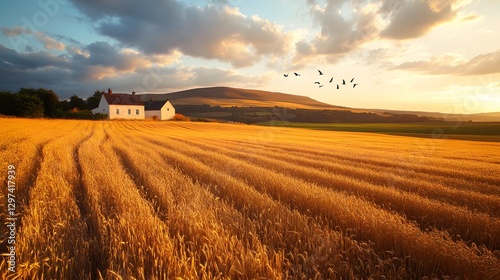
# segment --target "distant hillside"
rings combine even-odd
[[[435,112],[413,111],[388,110],[376,109],[361,109],[368,111],[381,114],[385,113],[396,114],[411,114],[421,116],[437,118],[441,118],[446,121],[463,122],[469,121],[480,122],[500,122],[500,112],[481,113],[475,114],[451,114]]]
[[[397,119],[408,118],[404,115],[409,115],[421,117],[426,117],[437,120],[456,121],[493,122],[500,122],[500,112],[476,114],[447,114],[436,112],[410,111],[395,110],[351,108],[333,105],[321,102],[308,97],[283,93],[258,90],[244,89],[225,87],[207,87],[162,94],[146,94],[140,95],[142,100],[146,101],[153,97],[156,100],[168,100],[182,112],[198,117],[206,117],[223,116],[227,118],[228,114],[233,115],[237,112],[228,113],[227,110],[219,110],[215,108],[210,109],[205,107],[196,108],[196,106],[207,105],[214,107],[218,106],[223,107],[282,107],[291,109],[334,110],[348,111],[366,115],[348,115],[344,112],[345,117],[350,120],[358,120],[359,117],[365,118],[367,113],[371,113],[370,119],[376,120],[380,116],[396,116]],[[257,110],[252,112],[245,110],[245,114],[268,114]],[[320,118],[316,122],[322,122],[325,118]],[[334,118],[345,122],[344,118]],[[416,120],[412,116],[408,119]],[[336,112],[337,115],[342,113]]]
[[[225,87],[211,87],[209,88],[200,88],[164,94],[145,94],[140,97],[145,101],[153,98],[156,100],[164,100],[168,99],[174,105],[205,105],[228,107],[234,106],[245,107],[272,107],[276,106],[290,108],[325,109],[348,109],[348,108],[320,102],[308,97],[282,93],[257,90],[242,89]]]

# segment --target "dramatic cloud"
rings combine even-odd
[[[83,48],[72,47],[69,51],[72,57],[74,76],[75,79],[85,81],[95,79],[99,80],[108,77],[113,77],[127,73],[131,73],[152,67],[156,64],[164,65],[168,63],[176,63],[176,53],[171,56],[148,56],[134,50],[128,49],[120,49],[105,42],[95,42]]]
[[[311,14],[315,22],[321,26],[321,31],[311,43],[301,41],[296,44],[298,54],[305,56],[322,54],[325,55],[340,54],[348,52],[356,48],[361,44],[374,37],[376,34],[377,29],[375,25],[375,13],[369,9],[361,10],[352,15],[351,19],[345,18],[340,12],[343,4],[342,1],[330,1],[323,7],[317,5],[315,1],[308,1]]]
[[[240,13],[238,9],[227,6],[209,5],[203,8],[195,6],[186,6],[180,2],[172,0],[151,0],[143,1],[140,6],[134,1],[93,1],[73,0],[76,6],[84,13],[95,21],[95,28],[101,34],[115,39],[129,47],[136,48],[148,54],[167,54],[177,50],[186,55],[209,59],[217,59],[228,62],[237,67],[250,66],[261,60],[264,55],[277,55],[289,48],[291,36],[283,32],[277,24],[257,17],[248,17]]]
[[[0,83],[4,89],[15,90],[19,87],[24,86],[26,82],[43,87],[56,84],[64,84],[70,82],[77,82],[99,80],[108,77],[116,77],[152,66],[152,62],[146,57],[133,51],[127,50],[121,50],[103,42],[95,42],[82,49],[74,46],[68,48],[67,53],[56,55],[48,51],[24,52],[19,52],[0,45]],[[20,81],[26,81],[21,84]]]
[[[381,33],[382,36],[393,39],[407,39],[419,37],[425,34],[434,27],[443,23],[453,20],[457,17],[460,6],[460,0],[447,0],[443,1],[439,0],[416,0],[407,2],[405,6],[398,6],[398,9],[392,13],[394,13],[393,17],[388,25]],[[388,11],[392,12],[390,8],[387,8]]]
[[[77,93],[83,97],[89,96],[97,89],[112,87],[127,92],[134,90],[141,93],[154,92],[166,92],[189,87],[217,85],[238,86],[247,86],[252,87],[260,85],[269,79],[265,76],[245,76],[233,70],[204,67],[177,67],[179,54],[175,52],[173,56],[163,55],[154,55],[148,56],[130,49],[122,49],[105,42],[96,42],[84,47],[71,46],[66,49],[66,54],[56,55],[48,51],[20,52],[6,47],[0,44],[0,78],[1,90],[17,91],[21,87],[45,87],[49,86],[63,99]]]
[[[60,67],[65,68],[69,66],[69,61],[62,56],[57,56],[45,51],[33,52],[19,53],[0,44],[0,68],[6,70],[39,70],[44,69],[48,67]]]
[[[321,27],[321,31],[316,35],[314,39],[308,42],[304,40],[299,41],[296,45],[297,56],[295,58],[295,63],[301,63],[314,56],[325,56],[329,62],[333,62],[342,57],[346,54],[357,49],[365,43],[375,39],[378,35],[380,28],[378,23],[380,16],[380,7],[375,3],[351,3],[347,1],[337,1],[331,0],[322,6],[313,0],[307,0],[310,7],[310,13],[315,23]],[[350,5],[353,10],[352,14],[348,15],[342,15],[342,9],[344,5]]]
[[[64,84],[68,76],[69,72],[70,62],[64,57],[55,55],[45,51],[19,53],[0,44],[0,83],[2,86],[2,90],[17,90],[21,87],[39,87],[56,84]]]
[[[315,23],[320,26],[320,32],[310,41],[303,39],[295,44],[297,54],[294,61],[298,64],[305,64],[312,57],[324,56],[329,62],[333,62],[359,49],[366,43],[385,38],[397,40],[403,40],[422,36],[438,25],[455,20],[463,22],[476,20],[480,17],[476,14],[462,14],[462,8],[467,3],[462,0],[447,0],[443,1],[433,0],[388,0],[383,2],[371,0],[360,1],[330,0],[323,1],[307,0],[310,10],[310,14]]]
[[[467,61],[464,61],[452,55],[447,55],[440,57],[434,57],[426,61],[422,61],[406,62],[395,67],[392,69],[397,69],[415,71],[429,74],[442,75],[446,74],[463,75],[482,75],[487,74],[500,73],[500,49],[494,52],[478,55]]]

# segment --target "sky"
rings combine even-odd
[[[272,91],[307,96],[325,103],[356,108],[425,111],[462,114],[500,111],[500,0],[325,0],[197,0],[185,1],[163,0],[3,0],[0,15],[0,90],[16,91],[20,88],[46,88],[54,90],[62,100],[76,94],[85,99],[97,91],[112,88],[114,92],[165,93],[200,87],[224,86]],[[354,89],[350,81],[353,77],[357,85]]]

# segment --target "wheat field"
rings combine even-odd
[[[15,272],[10,271],[7,255],[9,228],[2,225],[1,275],[3,279],[371,279],[500,279],[500,143],[422,138],[229,124],[179,122],[40,120],[0,119],[0,168],[3,180],[0,203],[2,221],[8,221],[8,166],[15,167],[16,256]]]

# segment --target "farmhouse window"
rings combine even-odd
[[[119,109],[116,109],[116,114],[119,114]]]
[[[139,115],[139,109],[136,109],[136,115]]]
[[[128,114],[131,115],[131,109],[128,109]]]

